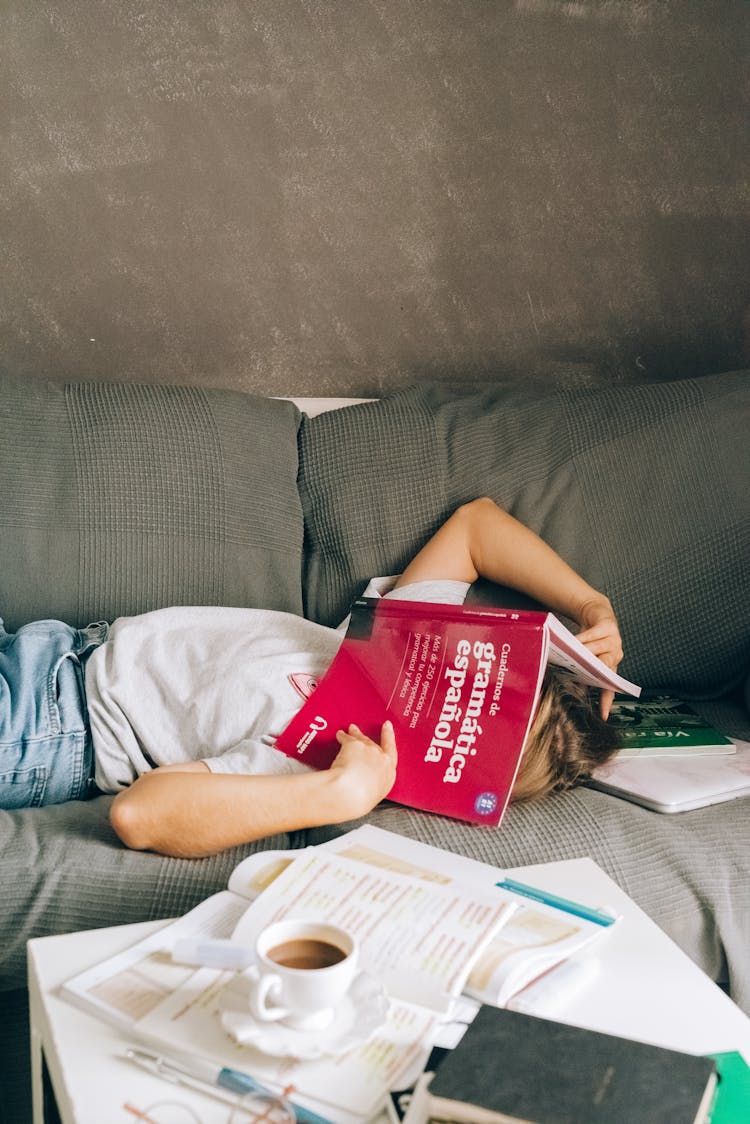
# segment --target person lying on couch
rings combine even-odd
[[[316,772],[273,748],[273,739],[288,723],[335,656],[346,629],[331,629],[288,613],[240,608],[174,607],[76,629],[57,621],[33,622],[8,635],[0,626],[0,807],[9,808],[85,799],[100,792],[117,794],[109,811],[113,829],[128,847],[179,856],[200,856],[279,832],[347,821],[368,813],[392,788],[397,766],[397,751],[392,724],[384,722],[379,745],[352,725],[336,734],[341,748],[330,769]],[[623,656],[618,624],[609,600],[583,580],[545,542],[487,498],[460,506],[416,556],[385,596],[411,600],[462,603],[471,584],[481,576],[521,591],[580,624],[579,640],[614,670]],[[513,799],[530,798],[577,782],[616,750],[616,737],[606,721],[611,701],[549,671],[513,792]]]

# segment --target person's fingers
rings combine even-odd
[[[611,690],[602,690],[600,701],[600,713],[604,721],[608,719],[614,698],[615,692]]]
[[[395,734],[393,725],[390,720],[386,720],[383,724],[381,732],[381,747],[388,756],[395,757],[397,752]]]
[[[609,637],[619,636],[619,632],[611,622],[601,622],[598,624],[584,629],[577,634],[577,639],[582,643],[587,644],[593,641]]]
[[[617,647],[613,647],[610,643],[604,642],[599,642],[587,646],[588,650],[597,657],[609,667],[615,670],[623,654],[621,648]]]
[[[611,642],[610,638],[602,638],[598,639],[591,639],[585,643],[586,648],[593,653],[598,655],[598,654],[611,648]]]
[[[337,731],[336,737],[340,744],[349,739],[373,745],[384,750],[390,754],[394,754],[396,750],[395,734],[391,720],[386,720],[383,725],[381,735],[381,745],[363,733],[361,729],[352,722],[346,730],[341,729]]]
[[[336,736],[339,740],[346,737],[351,737],[355,738],[364,736],[359,728],[356,724],[352,723],[345,729],[339,729],[336,734]]]

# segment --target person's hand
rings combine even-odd
[[[366,814],[381,800],[385,798],[392,787],[396,776],[397,752],[393,726],[389,720],[382,725],[380,744],[365,735],[355,724],[351,724],[347,731],[339,730],[336,736],[341,747],[330,768],[338,774],[338,784],[341,795],[343,819],[351,819]]]
[[[577,637],[587,648],[611,669],[615,672],[623,656],[623,648],[617,620],[609,600],[602,595],[585,602],[579,611],[578,618],[581,629]],[[615,691],[603,690],[601,694],[600,711],[603,718],[608,719]]]

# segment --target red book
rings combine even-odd
[[[328,768],[340,749],[335,734],[353,722],[377,741],[385,718],[393,721],[399,756],[397,779],[387,798],[406,805],[467,821],[498,825],[505,811],[537,703],[547,662],[563,666],[586,683],[638,696],[641,689],[611,671],[550,613],[384,599],[363,598],[355,602],[346,636],[326,675],[274,744],[286,754],[318,769]]]

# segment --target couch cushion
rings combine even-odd
[[[415,387],[386,399],[305,419],[301,435],[300,489],[305,517],[304,581],[307,616],[328,623],[338,622],[371,573],[397,572],[457,504],[486,493],[538,532],[595,586],[608,592],[618,612],[625,641],[623,674],[648,686],[695,696],[716,694],[737,681],[750,664],[750,636],[747,627],[750,580],[750,448],[745,427],[750,408],[750,381],[745,371],[695,379],[609,388],[556,389],[541,397],[537,391],[501,385],[481,393],[457,396],[439,387]]]
[[[0,612],[9,631],[31,618],[57,617],[75,625],[175,604],[259,606],[301,612],[302,517],[296,486],[298,411],[293,404],[229,391],[177,386],[32,381],[0,377]]]

